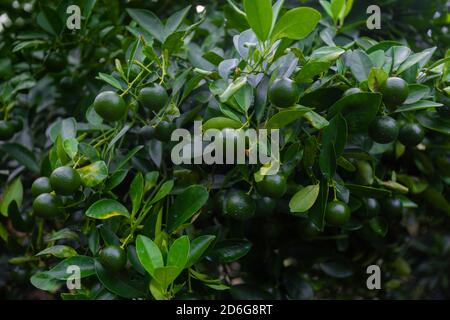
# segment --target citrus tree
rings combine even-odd
[[[1,34],[0,85],[1,97],[0,148],[2,184],[0,232],[2,249],[0,286],[9,297],[60,297],[64,299],[224,299],[396,298],[427,297],[431,293],[448,298],[449,236],[448,231],[450,167],[449,54],[444,47],[416,48],[405,39],[364,36],[365,26],[344,23],[351,18],[352,1],[322,1],[314,8],[282,1],[260,0],[229,1],[193,7],[178,1],[164,8],[137,3],[124,4],[87,0],[80,5],[81,29],[71,30],[66,27],[68,1],[38,3],[27,13],[21,7],[10,9],[14,23]],[[233,129],[277,130],[280,134],[279,157],[270,163],[248,161],[253,144],[245,142],[246,162],[211,165],[192,161],[174,165],[172,151],[178,142],[171,133],[180,128],[193,132],[197,120],[203,128],[233,133]],[[383,291],[366,289],[367,269],[372,264],[382,269]],[[226,135],[225,144],[237,145],[237,137]],[[276,166],[275,174],[267,173]]]

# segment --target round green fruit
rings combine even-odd
[[[226,214],[235,219],[240,220],[246,220],[252,217],[255,213],[255,204],[252,198],[243,191],[230,191],[226,196],[226,204],[225,206]]]
[[[5,141],[10,139],[14,136],[15,132],[15,129],[13,124],[12,123],[8,121],[0,120],[0,141]]]
[[[302,224],[301,232],[301,236],[306,239],[313,239],[320,235],[322,233],[321,232],[313,222],[309,220],[308,220],[303,223]]]
[[[165,89],[160,85],[156,84],[151,87],[146,87],[140,90],[138,97],[139,102],[145,107],[156,113],[162,109],[167,103],[169,98],[167,93]]]
[[[158,140],[163,141],[170,141],[171,139],[172,132],[176,129],[176,127],[175,123],[170,122],[166,121],[162,121],[156,126],[155,131],[155,136]]]
[[[378,215],[379,215],[381,208],[379,203],[377,199],[373,198],[368,198],[364,200],[365,209],[364,213],[364,217],[368,218],[372,218]]]
[[[121,247],[114,245],[110,245],[102,249],[99,255],[99,260],[103,267],[107,270],[113,272],[117,272],[124,268],[127,261],[127,257],[125,251]]]
[[[67,166],[63,166],[58,168],[53,171],[50,177],[50,182],[51,186],[56,193],[62,195],[66,196],[71,195],[76,192],[79,188],[81,184],[81,180],[79,175],[77,171],[72,168]]]
[[[425,131],[420,125],[413,123],[408,123],[401,127],[398,138],[400,142],[404,145],[409,147],[413,147],[417,145],[422,142],[425,136]]]
[[[16,133],[22,130],[23,128],[23,123],[22,119],[18,118],[15,118],[10,120],[10,124],[11,124],[15,133]]]
[[[383,100],[386,105],[390,107],[396,107],[402,105],[406,100],[409,94],[409,90],[407,82],[400,78],[396,77],[390,77],[381,85],[380,90],[383,96]]]
[[[273,214],[276,208],[277,204],[277,200],[273,198],[265,196],[262,196],[258,194],[254,194],[252,198],[253,198],[256,205],[256,215],[262,217],[267,217]]]
[[[40,177],[34,181],[31,187],[32,195],[34,197],[36,197],[44,193],[49,193],[53,191],[50,181],[47,177]]]
[[[51,218],[56,216],[60,214],[59,206],[59,202],[55,196],[49,193],[45,193],[41,194],[34,200],[33,205],[33,210],[36,215],[45,218]]]
[[[329,203],[328,204],[326,210],[325,218],[327,223],[330,225],[340,227],[342,226],[349,220],[350,216],[350,209],[347,204],[341,201],[333,201]]]
[[[285,176],[278,174],[273,175],[268,175],[264,176],[263,180],[256,183],[257,190],[261,195],[277,199],[283,197],[287,190],[287,182]]]
[[[387,144],[392,142],[396,140],[398,136],[399,132],[398,124],[397,124],[396,120],[388,116],[382,116],[377,118],[369,125],[369,135],[372,140],[378,143],[383,144]]]
[[[401,216],[402,214],[403,208],[403,204],[401,200],[399,198],[395,197],[390,197],[383,202],[382,208],[384,213],[390,216]]]
[[[101,92],[94,100],[94,108],[97,114],[101,116],[104,119],[108,121],[117,121],[124,117],[127,110],[125,102],[122,97],[115,92],[111,91]]]
[[[268,93],[269,97],[271,103],[277,107],[282,108],[290,107],[297,103],[300,95],[300,91],[296,83],[292,80],[287,78],[279,79],[274,81],[270,88]]]
[[[49,54],[46,59],[44,63],[48,71],[58,73],[56,72],[61,72],[65,67],[66,66],[66,62],[64,58],[59,54],[54,52],[50,54]]]

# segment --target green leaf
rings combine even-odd
[[[209,194],[207,190],[204,186],[196,185],[192,185],[186,189],[180,194],[176,197],[174,203],[170,209],[168,219],[167,230],[169,233],[174,231],[180,226],[193,216],[197,211],[201,209],[208,200]]]
[[[132,157],[144,147],[145,146],[140,145],[135,147],[131,150],[128,153],[120,162],[117,166],[115,170],[117,171],[118,170],[122,169]]]
[[[413,54],[411,55],[401,64],[396,73],[400,74],[404,72],[415,65],[416,64],[420,63],[422,67],[427,63],[433,54],[437,47],[433,47],[425,50],[419,53]]]
[[[339,19],[343,19],[345,13],[346,5],[346,0],[331,0],[331,7],[330,7],[333,19],[335,22],[339,20]]]
[[[180,10],[171,15],[167,20],[166,23],[164,30],[165,36],[166,38],[177,30],[183,21],[186,17],[188,13],[191,8],[191,6],[190,5]]]
[[[174,181],[172,180],[170,180],[163,183],[163,184],[154,197],[150,202],[150,204],[153,204],[157,202],[167,196],[171,191],[174,185]]]
[[[335,149],[336,156],[337,158],[341,156],[344,150],[347,140],[347,123],[340,113],[331,119],[328,126],[323,130],[322,135],[322,144],[326,146],[326,145],[333,144]]]
[[[131,201],[132,203],[132,215],[134,216],[138,211],[141,205],[142,200],[144,192],[144,180],[143,176],[141,172],[139,172],[135,177],[132,182],[130,188],[130,193],[129,191]]]
[[[444,105],[443,104],[431,101],[421,100],[410,104],[405,104],[399,107],[394,111],[395,113],[404,112],[408,112],[413,111],[422,110],[430,108],[442,107]]]
[[[186,267],[190,267],[192,266],[199,261],[201,257],[211,244],[216,238],[216,236],[212,235],[204,235],[198,237],[191,241],[190,245],[189,258]]]
[[[72,266],[76,266],[80,268],[80,277],[83,278],[88,277],[95,274],[94,263],[94,259],[91,257],[79,255],[67,258],[59,263],[54,267],[50,270],[45,273],[56,279],[62,280],[66,280],[74,274],[68,272],[68,267]]]
[[[304,119],[305,117],[313,127],[320,130],[328,126],[329,124],[329,122],[327,120],[317,113],[313,111],[309,111],[303,115]]]
[[[220,263],[229,263],[237,260],[241,258],[247,254],[251,250],[252,245],[249,241],[244,239],[240,240],[228,239],[217,243],[216,245],[209,255],[209,257],[216,261]]]
[[[350,132],[366,132],[367,128],[376,116],[381,105],[382,95],[378,93],[367,93],[356,93],[345,97],[339,100],[330,108],[328,113],[330,118],[341,112],[347,122],[348,128]]]
[[[76,155],[78,152],[78,140],[74,138],[68,138],[63,141],[63,146],[64,150],[71,159],[73,160]]]
[[[341,55],[345,53],[345,50],[341,48],[337,47],[325,46],[327,47],[322,47],[315,50],[313,52],[310,57],[310,61],[325,62],[332,62],[338,59]]]
[[[8,208],[10,204],[14,201],[16,202],[18,207],[20,208],[22,204],[23,198],[23,186],[21,181],[20,178],[16,178],[4,191],[0,198],[1,198],[0,211],[5,217],[8,216]]]
[[[97,186],[105,180],[108,176],[108,169],[104,161],[98,161],[78,169],[77,170],[80,176],[83,185],[89,187],[93,187]]]
[[[329,192],[329,188],[327,179],[322,178],[320,182],[320,189],[318,198],[313,206],[309,211],[309,218],[314,225],[321,231],[325,230],[324,229],[325,223],[325,212],[327,204]]]
[[[322,147],[319,158],[319,165],[323,175],[329,179],[333,178],[336,171],[337,163],[337,159],[335,149],[335,147],[333,143],[329,143],[329,144],[322,146]]]
[[[388,76],[388,75],[384,70],[375,68],[372,68],[368,76],[368,83],[369,89],[373,92],[378,92],[381,85],[383,83],[387,80]]]
[[[216,129],[221,130],[227,128],[237,129],[242,128],[243,124],[235,120],[229,118],[223,117],[216,117],[208,120],[203,124],[202,129],[205,131],[209,129]]]
[[[179,268],[172,266],[164,266],[166,267],[162,267],[155,269],[154,274],[154,279],[160,284],[163,291],[166,291],[169,285],[177,278],[180,273],[180,272]]]
[[[7,153],[8,155],[17,161],[31,171],[35,173],[39,173],[39,166],[36,160],[35,156],[32,152],[22,145],[17,143],[6,143],[2,145],[1,144],[0,149]]]
[[[160,20],[155,14],[148,10],[140,9],[132,9],[130,8],[126,10],[130,16],[146,31],[149,33],[156,39],[160,42],[163,43],[166,37],[165,31],[165,27]]]
[[[31,284],[35,287],[41,290],[53,292],[59,289],[63,283],[64,282],[57,279],[56,279],[47,273],[45,272],[38,272],[33,275],[30,280]]]
[[[123,90],[122,84],[120,83],[121,82],[112,76],[101,72],[98,74],[98,79],[99,79],[105,82],[115,88],[119,90]]]
[[[96,202],[90,206],[86,213],[87,216],[96,219],[100,219],[102,220],[111,218],[117,216],[123,216],[128,218],[130,217],[127,209],[121,204],[115,200],[111,199],[101,199]]]
[[[155,279],[155,269],[159,268],[164,266],[163,258],[160,250],[158,246],[149,238],[142,235],[139,235],[136,240],[136,251],[140,262],[146,271]]]
[[[49,135],[52,142],[56,142],[56,141],[59,135],[60,136],[62,140],[68,139],[71,138],[76,138],[77,130],[77,123],[75,119],[73,118],[68,118],[66,119],[60,120],[52,124],[49,130]]]
[[[430,112],[423,112],[419,114],[416,117],[419,123],[424,127],[428,129],[442,133],[448,135],[450,135],[450,121],[447,119],[442,118],[437,112],[432,113]]]
[[[311,111],[311,109],[306,107],[297,105],[293,107],[287,108],[277,113],[269,119],[266,125],[266,129],[280,129],[286,126],[304,116],[306,113]]]
[[[190,246],[189,238],[186,236],[182,236],[173,242],[169,250],[167,257],[167,261],[166,265],[176,267],[181,271],[185,268],[188,261],[189,256]]]
[[[412,104],[417,102],[426,96],[430,94],[430,89],[428,86],[419,84],[411,84],[407,87],[409,87],[409,94],[407,100],[403,103],[406,104]]]
[[[252,29],[260,41],[264,41],[268,39],[271,30],[272,24],[272,16],[273,16],[271,0],[245,0],[243,2],[247,20]]]
[[[329,67],[329,63],[328,62],[316,61],[308,61],[300,70],[295,77],[295,81],[300,84],[303,83],[310,83],[312,82],[314,77],[322,73],[327,71]]]
[[[57,245],[50,247],[43,250],[36,254],[36,256],[48,255],[52,255],[58,258],[66,258],[78,255],[74,248],[64,245]]]
[[[369,225],[372,230],[377,234],[383,237],[386,236],[388,229],[388,224],[386,220],[382,217],[377,216],[369,220]]]
[[[336,259],[338,260],[334,260],[326,262],[320,263],[320,267],[324,273],[334,278],[346,278],[350,277],[353,273],[351,263],[346,260]]]
[[[366,186],[357,185],[353,184],[345,184],[345,188],[346,187],[350,190],[352,194],[358,195],[362,197],[371,197],[380,198],[387,197],[391,195],[391,192],[388,190]]]
[[[110,273],[103,267],[99,261],[95,261],[95,271],[99,280],[105,288],[117,295],[124,298],[130,299],[141,298],[145,296],[145,293],[140,290],[135,286],[122,278],[121,276],[114,273]]]
[[[322,15],[316,10],[311,8],[305,7],[301,7],[299,8],[291,9],[282,16],[276,24],[272,33],[272,38],[274,41],[283,38],[287,38],[295,40],[299,40],[307,37],[316,27]]]
[[[360,50],[356,50],[348,53],[347,61],[346,62],[355,78],[360,82],[367,80],[370,72],[373,67],[372,61],[368,55],[364,51]]]
[[[296,213],[303,213],[309,210],[314,204],[319,194],[320,188],[320,183],[315,185],[311,185],[300,189],[291,199],[289,203],[289,207],[291,212]]]

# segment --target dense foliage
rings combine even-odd
[[[69,30],[66,25],[70,0],[56,1],[0,1],[0,46],[0,297],[10,298],[115,299],[176,299],[449,298],[450,240],[450,83],[449,18],[447,1],[378,1],[383,13],[380,30],[366,29],[366,9],[373,1],[331,0],[318,1],[246,0],[241,2],[225,1],[116,1],[76,0],[81,10],[81,29]],[[203,129],[281,129],[280,170],[276,175],[264,175],[271,167],[261,164],[221,165],[191,164],[173,165],[171,133],[178,127],[193,131],[194,121],[203,121]],[[366,267],[376,264],[382,269],[382,290],[368,290]],[[68,288],[72,265],[80,268],[81,288]]]

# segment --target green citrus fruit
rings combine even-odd
[[[5,141],[10,139],[14,136],[15,132],[15,129],[12,123],[8,121],[0,120],[0,141]]]
[[[23,123],[22,119],[18,118],[15,118],[10,120],[10,124],[11,124],[15,133],[16,133],[22,130],[23,128]]]
[[[369,125],[369,135],[372,140],[376,142],[381,144],[385,144],[390,143],[396,140],[398,136],[399,130],[396,120],[388,116],[382,116],[377,118]]]
[[[367,218],[372,218],[378,215],[379,215],[381,209],[378,200],[374,198],[366,198],[364,201],[364,207],[365,207],[363,211],[364,212],[363,216]]]
[[[145,107],[148,108],[156,113],[162,109],[167,103],[168,99],[168,95],[165,89],[160,85],[156,84],[151,87],[146,87],[140,90],[138,97],[139,102]]]
[[[122,97],[115,92],[111,91],[105,91],[98,94],[94,101],[94,108],[97,114],[101,116],[104,119],[108,121],[115,121],[119,120],[125,116],[127,110],[125,102]]]
[[[298,100],[300,95],[300,91],[296,83],[290,79],[286,78],[278,79],[274,81],[270,88],[268,93],[271,103],[277,107],[282,108],[293,106]]]
[[[342,226],[349,220],[350,216],[350,209],[347,204],[341,201],[333,201],[329,203],[328,204],[326,210],[325,218],[328,224],[330,225],[339,227]]]
[[[354,87],[356,88],[350,88],[343,93],[343,97],[346,97],[357,93],[361,93],[363,92],[360,88]]]
[[[47,218],[51,218],[56,216],[60,213],[59,206],[59,202],[55,196],[51,194],[47,193],[42,193],[44,194],[41,194],[34,200],[33,205],[33,210],[36,215],[42,217]]]
[[[407,82],[400,78],[396,77],[390,77],[380,86],[380,91],[383,95],[383,100],[387,106],[392,107],[396,107],[402,105],[406,100],[409,94],[409,90]]]
[[[258,194],[254,194],[252,197],[256,205],[256,215],[261,217],[265,217],[269,216],[273,214],[276,208],[277,204],[277,200],[273,198],[265,196],[262,196]]]
[[[49,54],[44,63],[47,69],[51,72],[60,72],[65,68],[66,62],[62,55],[54,52],[50,54]]]
[[[57,194],[66,195],[71,195],[77,191],[80,187],[81,181],[80,177],[77,171],[72,168],[67,166],[63,166],[58,168],[54,170],[50,176],[50,182],[53,189]]]
[[[158,140],[163,141],[170,141],[172,132],[176,129],[176,127],[175,123],[170,122],[166,121],[162,121],[156,126],[155,131],[155,136]]]
[[[53,191],[52,186],[51,188],[50,180],[46,177],[40,177],[34,181],[31,187],[31,189],[33,197],[37,197],[39,195],[43,193],[49,193]]]
[[[99,255],[99,259],[101,264],[109,271],[113,272],[117,272],[125,267],[127,261],[127,257],[125,251],[121,247],[114,245],[110,245],[102,249]]]
[[[243,191],[231,191],[227,193],[225,201],[226,201],[225,209],[227,215],[238,220],[246,220],[252,217],[255,213],[255,204],[252,198]]]
[[[257,191],[262,195],[277,199],[282,197],[285,193],[287,189],[287,182],[285,176],[278,174],[273,175],[268,175],[264,176],[263,180],[256,183]]]
[[[391,216],[401,216],[402,214],[403,206],[402,201],[398,198],[394,196],[394,197],[387,198],[383,203],[382,205],[383,213],[384,213]]]
[[[420,125],[413,123],[408,123],[401,127],[398,138],[400,142],[404,145],[409,147],[413,147],[417,145],[422,142],[425,136],[425,131]]]
[[[75,85],[73,78],[68,76],[66,76],[61,79],[59,85],[60,83],[60,88],[65,92],[69,92],[74,89]]]
[[[306,239],[313,239],[320,235],[322,233],[321,232],[313,222],[309,220],[308,220],[302,223],[301,233],[301,236]]]

